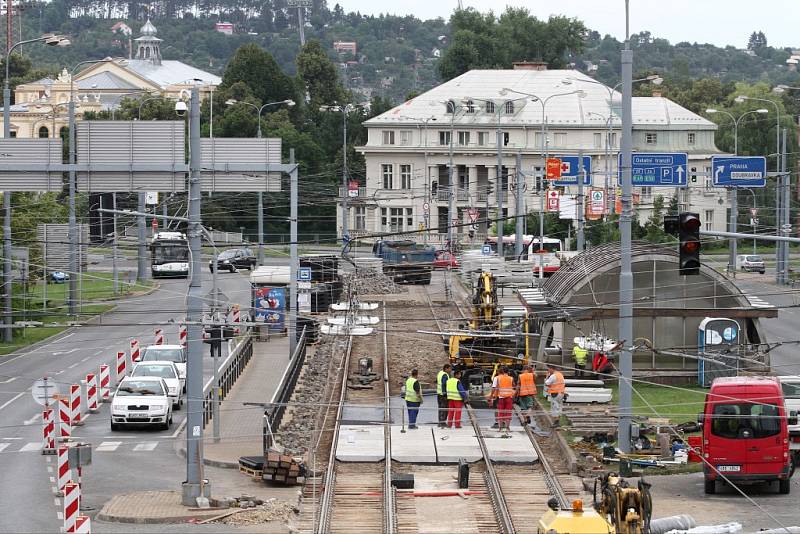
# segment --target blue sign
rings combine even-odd
[[[632,186],[659,186],[678,187],[687,185],[688,157],[686,153],[632,153]],[[618,160],[618,177],[621,182],[622,167],[620,154]]]
[[[312,277],[311,268],[305,267],[298,268],[297,277],[298,281],[311,281]]]
[[[765,187],[767,174],[765,157],[724,157],[712,156],[712,167],[713,185],[719,187]]]
[[[578,177],[580,173],[579,160],[578,156],[554,156],[562,161],[561,168],[561,178],[557,180],[551,181],[554,186],[565,186],[578,185]],[[584,176],[583,185],[587,186],[591,185],[591,156],[583,156]]]
[[[267,325],[271,331],[283,331],[285,327],[286,301],[286,289],[283,287],[257,287],[255,291],[255,321]]]
[[[493,255],[492,254],[492,249],[491,245],[485,243],[482,247],[482,255],[487,256]]]

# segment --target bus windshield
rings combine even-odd
[[[531,249],[534,253],[541,248],[543,248],[546,252],[551,253],[555,253],[560,251],[561,247],[559,242],[545,242],[543,247],[541,247],[537,241],[531,242]]]
[[[188,262],[188,246],[184,243],[157,243],[152,245],[152,262],[158,264],[172,262]]]

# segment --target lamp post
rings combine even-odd
[[[115,115],[117,106],[123,97],[135,95],[140,95],[145,94],[149,95],[153,94],[150,91],[142,90],[140,91],[135,91],[117,94],[112,100],[110,105],[111,115],[112,120],[115,120]]]
[[[751,223],[752,233],[755,235],[757,231],[756,216],[757,212],[756,197],[755,192],[749,188],[743,189],[747,191],[752,195],[753,201],[753,205],[751,213]],[[757,253],[756,239],[754,236],[753,241],[753,254],[756,255]]]
[[[263,215],[263,192],[258,190],[257,197],[257,207],[258,215],[257,219],[258,233],[258,265],[260,266],[264,264],[263,241],[264,222]],[[295,102],[290,99],[265,104],[260,107],[249,102],[243,101],[239,101],[235,99],[230,99],[225,102],[228,106],[240,103],[254,108],[257,112],[258,127],[257,132],[257,138],[262,138],[261,121],[261,115],[264,109],[270,106],[285,105],[289,107],[295,106]]]
[[[749,111],[742,113],[738,118],[728,111],[709,108],[705,113],[710,114],[722,113],[726,115],[732,120],[734,127],[734,155],[738,157],[738,129],[740,121],[746,116],[750,114],[767,114],[769,111],[763,108]],[[731,187],[730,196],[730,210],[729,231],[733,233],[737,232],[738,214],[738,191],[736,187]],[[731,238],[729,247],[728,273],[735,278],[736,268],[736,260],[738,243],[736,238]]]
[[[12,311],[12,295],[13,287],[12,283],[11,218],[11,191],[6,191],[3,195],[4,218],[3,227],[3,257],[4,317],[3,341],[10,343],[13,338],[11,326],[13,322]],[[10,128],[10,58],[13,51],[24,44],[43,42],[50,46],[66,46],[70,44],[69,40],[61,36],[47,35],[38,38],[21,41],[10,47],[5,57],[5,74],[3,94],[3,112],[4,138],[12,138]]]
[[[141,112],[144,105],[146,103],[150,101],[158,100],[162,100],[165,98],[159,95],[155,95],[157,96],[153,96],[143,99],[140,103],[138,107],[137,114],[137,120],[141,120]]]
[[[348,239],[349,229],[349,218],[348,197],[349,193],[348,186],[347,159],[347,117],[350,112],[361,106],[349,103],[345,105],[324,105],[319,107],[320,111],[342,112],[343,121],[343,157],[342,180],[343,187],[342,204],[342,236],[343,242]]]

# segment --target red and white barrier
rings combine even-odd
[[[139,343],[137,339],[132,339],[130,343],[131,351],[130,349],[131,359],[131,363],[137,363],[140,358],[140,354]]]
[[[80,489],[78,484],[70,482],[65,485],[63,501],[64,532],[70,533],[75,532],[76,524],[80,509]]]
[[[157,345],[163,345],[165,341],[163,331],[162,329],[155,329],[154,334],[154,344]]]
[[[69,396],[65,395],[58,398],[58,404],[59,439],[66,440],[70,438],[72,426],[71,421],[71,405]]]
[[[127,374],[127,356],[125,352],[119,350],[116,357],[116,379],[119,384]]]
[[[179,325],[179,344],[183,347],[188,347],[188,329],[187,325]]]
[[[57,490],[63,495],[65,491],[65,487],[68,483],[72,483],[73,481],[68,459],[69,445],[60,445],[57,450]]]
[[[87,407],[89,411],[95,413],[98,409],[98,386],[97,375],[93,373],[86,374],[87,396]]]
[[[81,414],[81,388],[79,384],[72,384],[70,387],[69,403],[70,415],[70,424],[73,426],[82,425]]]
[[[79,515],[76,519],[76,524],[74,532],[77,534],[91,534],[91,520],[89,516],[85,516]]]
[[[234,305],[232,311],[232,320],[234,324],[234,335],[240,335],[240,309],[238,305]]]
[[[98,393],[100,402],[108,402],[110,399],[110,370],[108,365],[103,364],[99,366],[99,384]],[[124,358],[124,351],[123,354],[123,360]]]
[[[42,411],[43,427],[43,441],[42,454],[51,454],[55,449],[55,412],[53,408],[47,407]]]

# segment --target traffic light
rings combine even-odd
[[[438,194],[438,182],[436,181],[432,181],[431,184],[431,196],[435,198]]]
[[[679,225],[680,217],[677,215],[664,215],[664,230],[666,234],[678,237]]]
[[[701,263],[700,258],[701,247],[700,234],[701,222],[697,213],[686,212],[679,214],[679,271],[681,275],[699,275]]]

